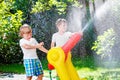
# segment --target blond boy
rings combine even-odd
[[[35,38],[32,38],[32,30],[28,24],[25,24],[21,26],[20,29],[20,35],[22,38],[19,43],[20,43],[20,46],[23,52],[23,61],[26,73],[27,80],[31,80],[32,78],[32,76],[37,76],[37,80],[42,80],[43,75],[43,71],[41,62],[38,58],[36,51],[37,48],[46,53],[47,53],[47,50],[43,47],[44,43],[43,42],[39,43],[37,42]]]

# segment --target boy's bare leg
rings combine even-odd
[[[27,80],[31,80],[32,78],[32,76],[28,77],[27,76]]]
[[[37,80],[42,80],[43,76],[43,74],[42,74],[38,76]]]

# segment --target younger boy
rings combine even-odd
[[[25,70],[26,72],[27,80],[31,80],[32,78],[32,76],[38,76],[37,80],[42,80],[43,75],[43,71],[41,63],[39,59],[38,58],[36,51],[37,48],[46,53],[49,51],[47,50],[43,47],[44,43],[43,42],[39,43],[37,42],[35,38],[32,38],[32,30],[29,25],[25,24],[24,25],[20,27],[20,37],[21,35],[22,39],[20,39],[20,46],[23,52],[23,57]]]

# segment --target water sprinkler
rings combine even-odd
[[[68,41],[61,47],[55,47],[51,48],[48,52],[47,58],[49,63],[50,63],[48,66],[48,68],[52,70],[53,69],[55,68],[57,72],[59,77],[60,77],[61,80],[81,80],[78,75],[75,69],[74,68],[74,67],[71,61],[71,54],[70,52],[73,47],[74,49],[74,46],[78,43],[82,36],[82,33],[78,32],[74,33]]]

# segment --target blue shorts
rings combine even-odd
[[[39,59],[24,59],[24,65],[26,73],[26,76],[37,76],[43,74],[43,70],[42,65]]]

